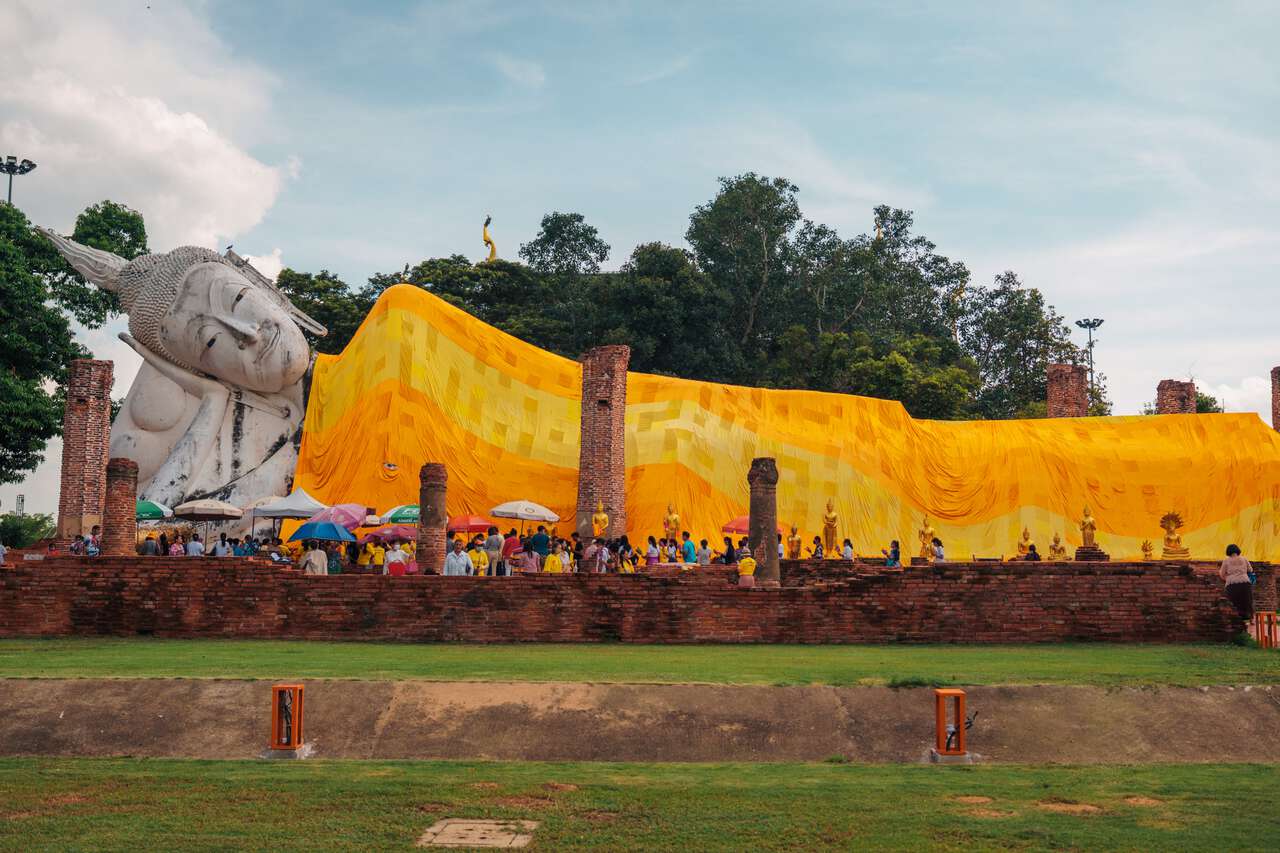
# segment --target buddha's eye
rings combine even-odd
[[[214,344],[217,339],[217,335],[213,335],[207,342],[206,345],[206,349],[211,348]]]
[[[246,291],[242,289],[236,296],[233,301],[232,310],[234,310],[238,303],[244,298]]]

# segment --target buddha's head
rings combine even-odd
[[[113,254],[88,247],[41,229],[74,268],[100,288],[118,293],[129,320],[129,332],[146,348],[176,365],[212,376],[233,386],[263,393],[275,393],[301,380],[308,366],[311,351],[299,323],[322,334],[324,330],[300,312],[268,281],[252,271],[247,272],[211,250],[187,246],[159,255],[146,255],[127,261]]]

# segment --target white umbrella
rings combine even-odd
[[[181,518],[198,521],[217,521],[237,519],[243,517],[243,511],[239,508],[221,501],[210,499],[202,499],[183,503],[173,508],[174,515]]]
[[[525,500],[518,500],[504,503],[494,507],[490,510],[489,514],[494,517],[518,519],[523,521],[556,522],[560,521],[560,516],[543,506],[534,502]]]

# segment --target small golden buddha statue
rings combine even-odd
[[[834,555],[836,544],[838,517],[834,509],[833,499],[828,498],[826,509],[823,519],[823,539],[824,553],[829,556]]]
[[[790,534],[786,539],[787,553],[788,559],[796,560],[801,558],[802,542],[801,538],[798,534],[798,528],[794,523],[791,527]]]
[[[1154,559],[1154,548],[1152,543],[1149,539],[1145,539],[1141,544],[1141,549],[1144,561],[1150,561]]]
[[[1016,545],[1016,551],[1018,559],[1025,559],[1033,543],[1028,528],[1024,527],[1021,538]]]
[[[678,538],[680,534],[680,518],[673,508],[672,504],[668,503],[667,512],[663,522],[663,528],[665,537],[670,541]]]
[[[1087,549],[1096,549],[1096,522],[1087,505],[1084,509],[1083,517],[1079,525],[1082,537],[1082,548]]]
[[[596,511],[591,518],[593,534],[596,538],[603,538],[607,531],[609,523],[609,516],[604,510],[602,501],[598,501]]]
[[[936,531],[930,524],[927,515],[923,519],[922,526],[918,532],[918,535],[921,545],[919,556],[927,561],[932,561],[934,553],[932,542],[936,535]]]
[[[1064,561],[1068,559],[1067,551],[1062,543],[1060,534],[1056,531],[1050,545],[1048,559],[1052,561]]]
[[[1169,559],[1186,559],[1190,557],[1190,552],[1188,548],[1184,547],[1180,535],[1175,531],[1183,525],[1183,521],[1179,513],[1171,511],[1165,514],[1160,521],[1160,525],[1165,531],[1162,552],[1162,558]]]

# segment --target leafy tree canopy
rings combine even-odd
[[[25,514],[7,513],[0,516],[0,542],[10,548],[29,548],[42,539],[51,538],[55,532],[55,525],[52,514]]]
[[[582,214],[553,212],[543,216],[538,235],[531,241],[520,246],[519,255],[531,268],[540,273],[555,275],[572,275],[593,274],[599,272],[601,263],[607,260],[611,247],[600,238],[596,228],[586,223]]]

